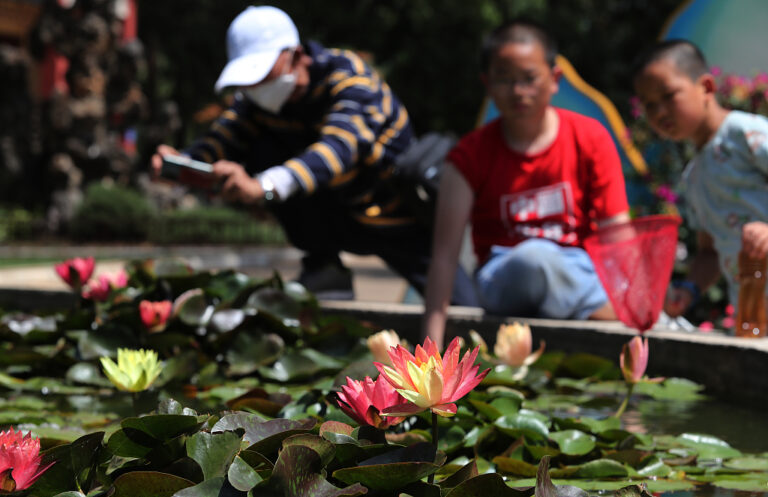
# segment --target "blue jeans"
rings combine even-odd
[[[581,247],[564,247],[545,239],[530,239],[513,247],[493,246],[488,260],[475,272],[475,282],[481,306],[489,313],[498,315],[563,319],[585,319],[607,303],[608,299],[589,256]]]

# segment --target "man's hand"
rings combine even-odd
[[[240,202],[246,204],[252,204],[261,201],[264,196],[264,192],[258,179],[251,177],[240,164],[230,161],[220,160],[213,164],[213,173],[216,178],[218,183],[222,185],[221,194],[225,200],[232,202]]]
[[[758,221],[754,221],[744,225],[742,229],[742,249],[750,259],[761,259],[768,254],[768,224]]]
[[[181,155],[177,150],[170,146],[161,144],[156,148],[156,153],[152,155],[151,160],[151,175],[153,180],[157,180],[161,177],[162,163],[162,155]]]

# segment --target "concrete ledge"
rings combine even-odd
[[[768,339],[743,339],[712,333],[689,332],[654,329],[643,334],[649,339],[650,353],[648,371],[649,376],[684,377],[706,386],[706,393],[721,399],[751,406],[768,407]],[[500,324],[518,321],[529,324],[533,333],[534,343],[544,339],[550,350],[562,350],[569,353],[584,352],[601,356],[617,362],[623,345],[638,333],[617,322],[551,320],[487,316],[478,308],[451,307],[449,313],[449,321],[446,327],[446,341],[457,335],[466,336],[470,329],[475,329],[491,347],[495,342],[495,335]],[[323,301],[322,308],[329,313],[339,313],[369,322],[379,327],[393,329],[413,343],[421,341],[420,330],[423,307],[419,305],[387,304]]]

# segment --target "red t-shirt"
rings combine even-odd
[[[529,238],[546,238],[566,246],[581,246],[583,240],[595,227],[595,220],[608,218],[628,210],[628,205],[620,160],[613,141],[606,129],[597,120],[558,107],[559,127],[557,137],[549,147],[534,155],[526,155],[510,149],[505,143],[500,119],[495,120],[463,137],[446,157],[463,175],[475,194],[475,200],[471,214],[472,232],[475,251],[480,262],[484,262],[492,245],[513,246]]]

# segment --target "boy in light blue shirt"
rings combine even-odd
[[[697,249],[690,266],[690,281],[675,290],[665,305],[665,311],[672,316],[680,315],[692,304],[698,293],[715,283],[721,274],[726,278],[731,302],[735,305],[738,297],[739,253],[743,250],[751,259],[760,259],[768,255],[768,119],[762,116],[722,108],[716,98],[716,85],[700,50],[692,43],[682,40],[671,40],[660,43],[639,60],[634,73],[634,86],[652,128],[662,136],[675,140],[692,140],[698,151],[684,171],[682,178],[683,192],[689,208],[688,223],[697,231]]]

